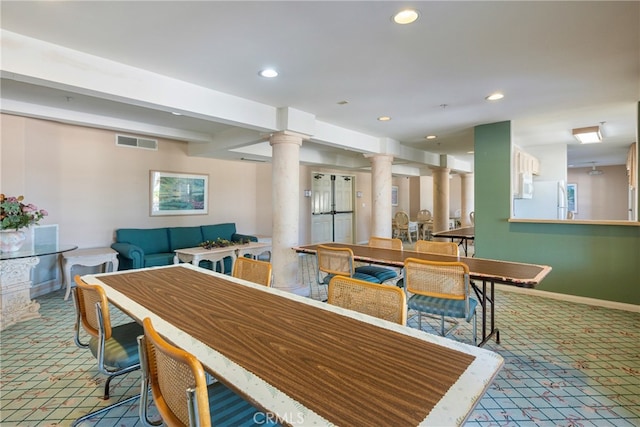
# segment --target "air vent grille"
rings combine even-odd
[[[138,148],[157,151],[158,141],[153,139],[144,138],[132,136],[122,135],[116,135],[116,145],[125,147]]]

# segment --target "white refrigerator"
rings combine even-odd
[[[567,219],[567,198],[565,185],[563,181],[533,181],[533,194],[531,199],[514,199],[513,211],[513,217],[523,219]]]

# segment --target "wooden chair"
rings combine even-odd
[[[473,343],[477,344],[476,319],[476,311],[477,301],[469,296],[470,289],[469,272],[468,266],[461,262],[443,262],[429,261],[412,258],[407,258],[404,263],[404,279],[406,290],[411,295],[407,303],[408,308],[418,311],[418,326],[422,330],[422,313],[426,313],[440,318],[440,334],[445,337],[460,325],[456,320],[451,322],[455,324],[446,332],[444,327],[445,318],[463,319],[467,322],[473,320]]]
[[[430,211],[425,209],[426,210],[420,210],[417,215],[417,219],[419,226],[419,236],[424,240],[431,240],[431,234],[433,230],[433,220],[432,215]]]
[[[162,421],[169,426],[195,426],[208,427],[212,425],[261,425],[274,426],[274,422],[224,385],[217,381],[208,386],[203,366],[195,356],[166,342],[154,328],[150,319],[143,319],[144,333],[138,340],[143,377],[140,419],[143,425],[160,425],[160,423],[149,420],[147,408],[149,403],[149,390]]]
[[[418,230],[417,223],[413,223],[409,221],[409,217],[406,212],[400,211],[395,214],[396,233],[396,237],[401,239],[404,234],[411,244],[412,240],[412,234],[415,234],[417,241],[418,237]]]
[[[109,389],[111,381],[114,377],[126,374],[140,368],[139,357],[137,347],[137,337],[143,333],[142,327],[135,322],[112,326],[110,318],[109,305],[106,295],[102,287],[85,283],[77,274],[74,278],[77,285],[72,292],[76,310],[76,320],[74,328],[74,343],[81,348],[88,348],[96,359],[99,372],[107,376],[104,388],[104,400],[110,399]],[[73,425],[139,398],[141,395],[135,395],[88,414],[76,420]],[[91,337],[86,344],[81,341],[81,329]]]
[[[269,287],[271,286],[272,278],[272,265],[268,262],[245,257],[240,257],[234,261],[232,276]]]
[[[406,326],[407,315],[406,296],[402,289],[392,286],[377,284],[343,276],[334,276],[329,283],[328,292],[328,303],[393,322]]]
[[[459,256],[459,247],[456,243],[452,242],[430,241],[422,240],[418,240],[415,245],[415,252],[430,253],[448,255]]]
[[[318,245],[316,250],[317,268],[317,282],[321,285],[328,285],[331,279],[337,275],[351,277],[370,282],[377,283],[381,283],[379,279],[374,276],[363,273],[356,272],[354,267],[353,254],[352,250],[348,248],[343,248],[331,247],[324,245]]]
[[[355,268],[355,272],[374,276],[382,283],[386,281],[394,279],[398,277],[399,273],[393,269],[379,266],[377,265],[364,265]],[[384,248],[386,249],[403,250],[403,245],[402,240],[397,238],[386,238],[371,236],[368,243],[370,247]]]

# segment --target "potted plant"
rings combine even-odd
[[[47,211],[39,208],[33,204],[24,202],[24,196],[13,197],[0,194],[0,252],[11,252],[19,250],[26,239],[26,234],[24,229],[32,225],[37,225],[42,218],[48,215]]]

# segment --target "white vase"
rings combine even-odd
[[[21,230],[0,230],[0,252],[14,252],[20,250],[22,246],[26,240],[26,233]]]

